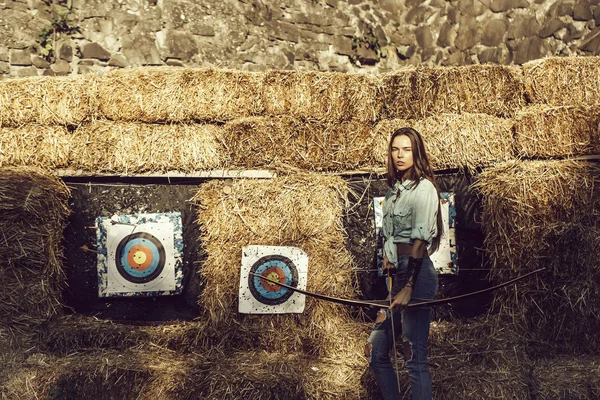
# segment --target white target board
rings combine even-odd
[[[125,215],[97,219],[98,261],[98,288],[99,297],[168,295],[180,293],[182,286],[182,251],[181,218],[180,213],[163,213],[161,214],[147,214]]]
[[[269,281],[276,281],[302,290],[306,289],[308,266],[308,256],[301,249],[294,247],[250,245],[242,248],[242,261],[239,292],[239,312],[247,314],[269,314],[292,313],[303,313],[305,305],[305,295],[290,290]],[[258,274],[262,277],[255,276],[250,273]]]

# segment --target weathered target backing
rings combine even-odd
[[[102,217],[97,219],[98,267],[98,297],[171,295],[180,293],[182,289],[182,254],[183,248],[181,218],[181,213],[117,215],[110,218]]]
[[[299,313],[304,312],[305,296],[271,282],[274,281],[306,290],[306,279],[308,267],[308,257],[301,249],[293,247],[273,246],[260,246],[254,245],[242,248],[242,263],[239,296],[239,312],[252,314]],[[250,272],[262,276],[259,277],[250,274]]]

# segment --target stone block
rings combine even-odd
[[[276,39],[289,41],[291,42],[298,43],[299,39],[299,28],[295,25],[287,22],[281,21],[276,21],[271,28],[270,36]]]
[[[528,8],[530,3],[526,0],[491,0],[489,6],[492,12],[498,13],[499,12],[504,12],[516,8]]]
[[[334,51],[338,54],[349,56],[354,55],[354,51],[352,47],[352,40],[344,36],[334,36]]]
[[[10,72],[10,64],[7,62],[0,62],[0,74],[9,74]]]
[[[49,69],[45,69],[42,74],[44,76],[56,76],[56,74],[53,70]]]
[[[25,67],[16,69],[15,77],[25,77],[38,76],[38,69],[33,66],[27,66],[29,67]]]
[[[496,46],[503,42],[503,38],[507,31],[508,25],[506,21],[502,19],[494,19],[487,22],[484,28],[481,40],[481,43],[486,46]]]
[[[377,25],[374,30],[373,33],[374,35],[377,39],[380,46],[381,47],[386,46],[388,43],[386,35],[384,30],[381,25]]]
[[[122,34],[130,32],[135,28],[139,21],[140,17],[136,15],[121,11],[113,10],[110,14],[112,20],[115,27],[115,33]]]
[[[521,15],[520,14],[514,16],[512,21],[508,29],[507,39],[520,39],[524,37],[533,36],[538,34],[541,28],[535,16]]]
[[[596,6],[594,10],[594,16],[595,24],[596,26],[600,26],[600,4]]]
[[[455,46],[459,49],[463,51],[471,48],[480,41],[480,32],[479,28],[474,20],[463,20],[458,32],[455,42]]]
[[[429,49],[433,47],[433,36],[430,27],[425,25],[415,29],[415,38],[419,46],[423,49]]]
[[[311,30],[299,29],[299,36],[300,36],[299,40],[302,41],[307,40],[311,40],[315,41],[319,40],[319,34],[312,31]]]
[[[41,69],[46,69],[50,67],[50,63],[45,59],[42,57],[38,56],[34,56],[32,59],[32,62],[35,67]]]
[[[440,31],[437,42],[438,46],[442,47],[453,47],[457,36],[457,31],[456,25],[448,23],[444,23],[440,29]]]
[[[98,61],[99,60],[91,59],[80,59],[78,65],[83,66],[81,65],[90,66],[97,65]]]
[[[361,65],[375,65],[379,60],[379,55],[374,50],[367,47],[363,44],[360,44],[356,50],[356,54],[357,58]]]
[[[165,64],[168,66],[184,67],[185,65],[181,60],[173,58],[170,58],[165,61]]]
[[[574,4],[573,11],[573,20],[586,21],[591,20],[593,17],[592,9],[592,5],[589,0],[579,0]],[[596,1],[596,6],[598,4]]]
[[[99,44],[91,42],[93,43],[86,43],[80,48],[83,58],[87,58],[98,59],[104,61],[108,61],[112,55]]]
[[[11,49],[9,53],[10,60],[10,64],[16,66],[32,66],[31,54],[29,50]]]
[[[571,16],[573,12],[573,5],[570,1],[566,0],[567,1],[560,1],[554,4],[556,4],[554,9],[552,10],[551,15],[555,17],[567,16]]]
[[[71,71],[71,67],[69,63],[63,60],[57,60],[52,66],[51,64],[51,69],[58,75],[68,75]]]
[[[513,62],[518,65],[521,65],[529,61],[541,58],[547,55],[549,50],[547,43],[542,39],[538,37],[532,36],[521,40],[517,45],[513,53]]]
[[[118,54],[115,54],[109,59],[108,64],[109,66],[122,68],[126,67],[130,65],[126,58],[122,55]]]
[[[562,40],[566,43],[582,38],[585,34],[585,30],[579,30],[576,26],[571,23],[570,22],[567,26],[567,30],[566,34]]]
[[[586,35],[580,46],[580,49],[592,55],[600,55],[600,30],[598,28]]]
[[[511,59],[510,57],[510,53],[504,51],[500,47],[485,49],[478,54],[479,63],[484,64],[488,63],[495,64],[510,64]]]
[[[480,1],[459,1],[457,5],[458,6],[458,10],[462,15],[472,17],[476,17],[484,13],[488,8]]]
[[[216,36],[216,33],[213,27],[209,25],[201,23],[194,23],[196,24],[191,24],[189,31],[193,34],[201,36],[212,37]]]
[[[131,65],[139,66],[142,65],[162,65],[158,50],[155,43],[152,33],[141,30],[136,27],[131,34],[124,35],[122,40],[123,44],[123,54]]]
[[[4,47],[0,47],[0,62],[9,62],[9,52],[8,48]]]
[[[542,38],[546,38],[552,35],[559,30],[563,28],[565,24],[560,19],[556,18],[553,18],[548,21],[547,21],[539,32],[539,37]]]
[[[60,43],[58,54],[59,58],[68,62],[71,62],[73,59],[73,48],[71,44],[72,43],[62,43],[61,45]]]
[[[164,41],[159,41],[163,58],[173,58],[182,60],[184,63],[190,61],[192,57],[198,53],[198,46],[192,34],[188,32],[172,30],[168,30],[164,39]]]
[[[405,19],[406,23],[414,25],[418,25],[424,22],[436,12],[433,8],[426,6],[420,5],[413,8],[406,14]]]

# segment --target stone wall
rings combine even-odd
[[[600,0],[280,0],[116,0],[0,0],[0,76],[69,75],[129,66],[158,65],[214,66],[253,71],[272,69],[384,72],[406,65],[461,65],[479,63],[519,64],[548,55],[600,55]]]

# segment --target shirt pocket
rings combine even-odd
[[[403,231],[409,230],[411,227],[411,209],[408,207],[404,207],[400,206],[395,209],[392,215],[392,220],[394,228],[394,233],[397,234]]]

